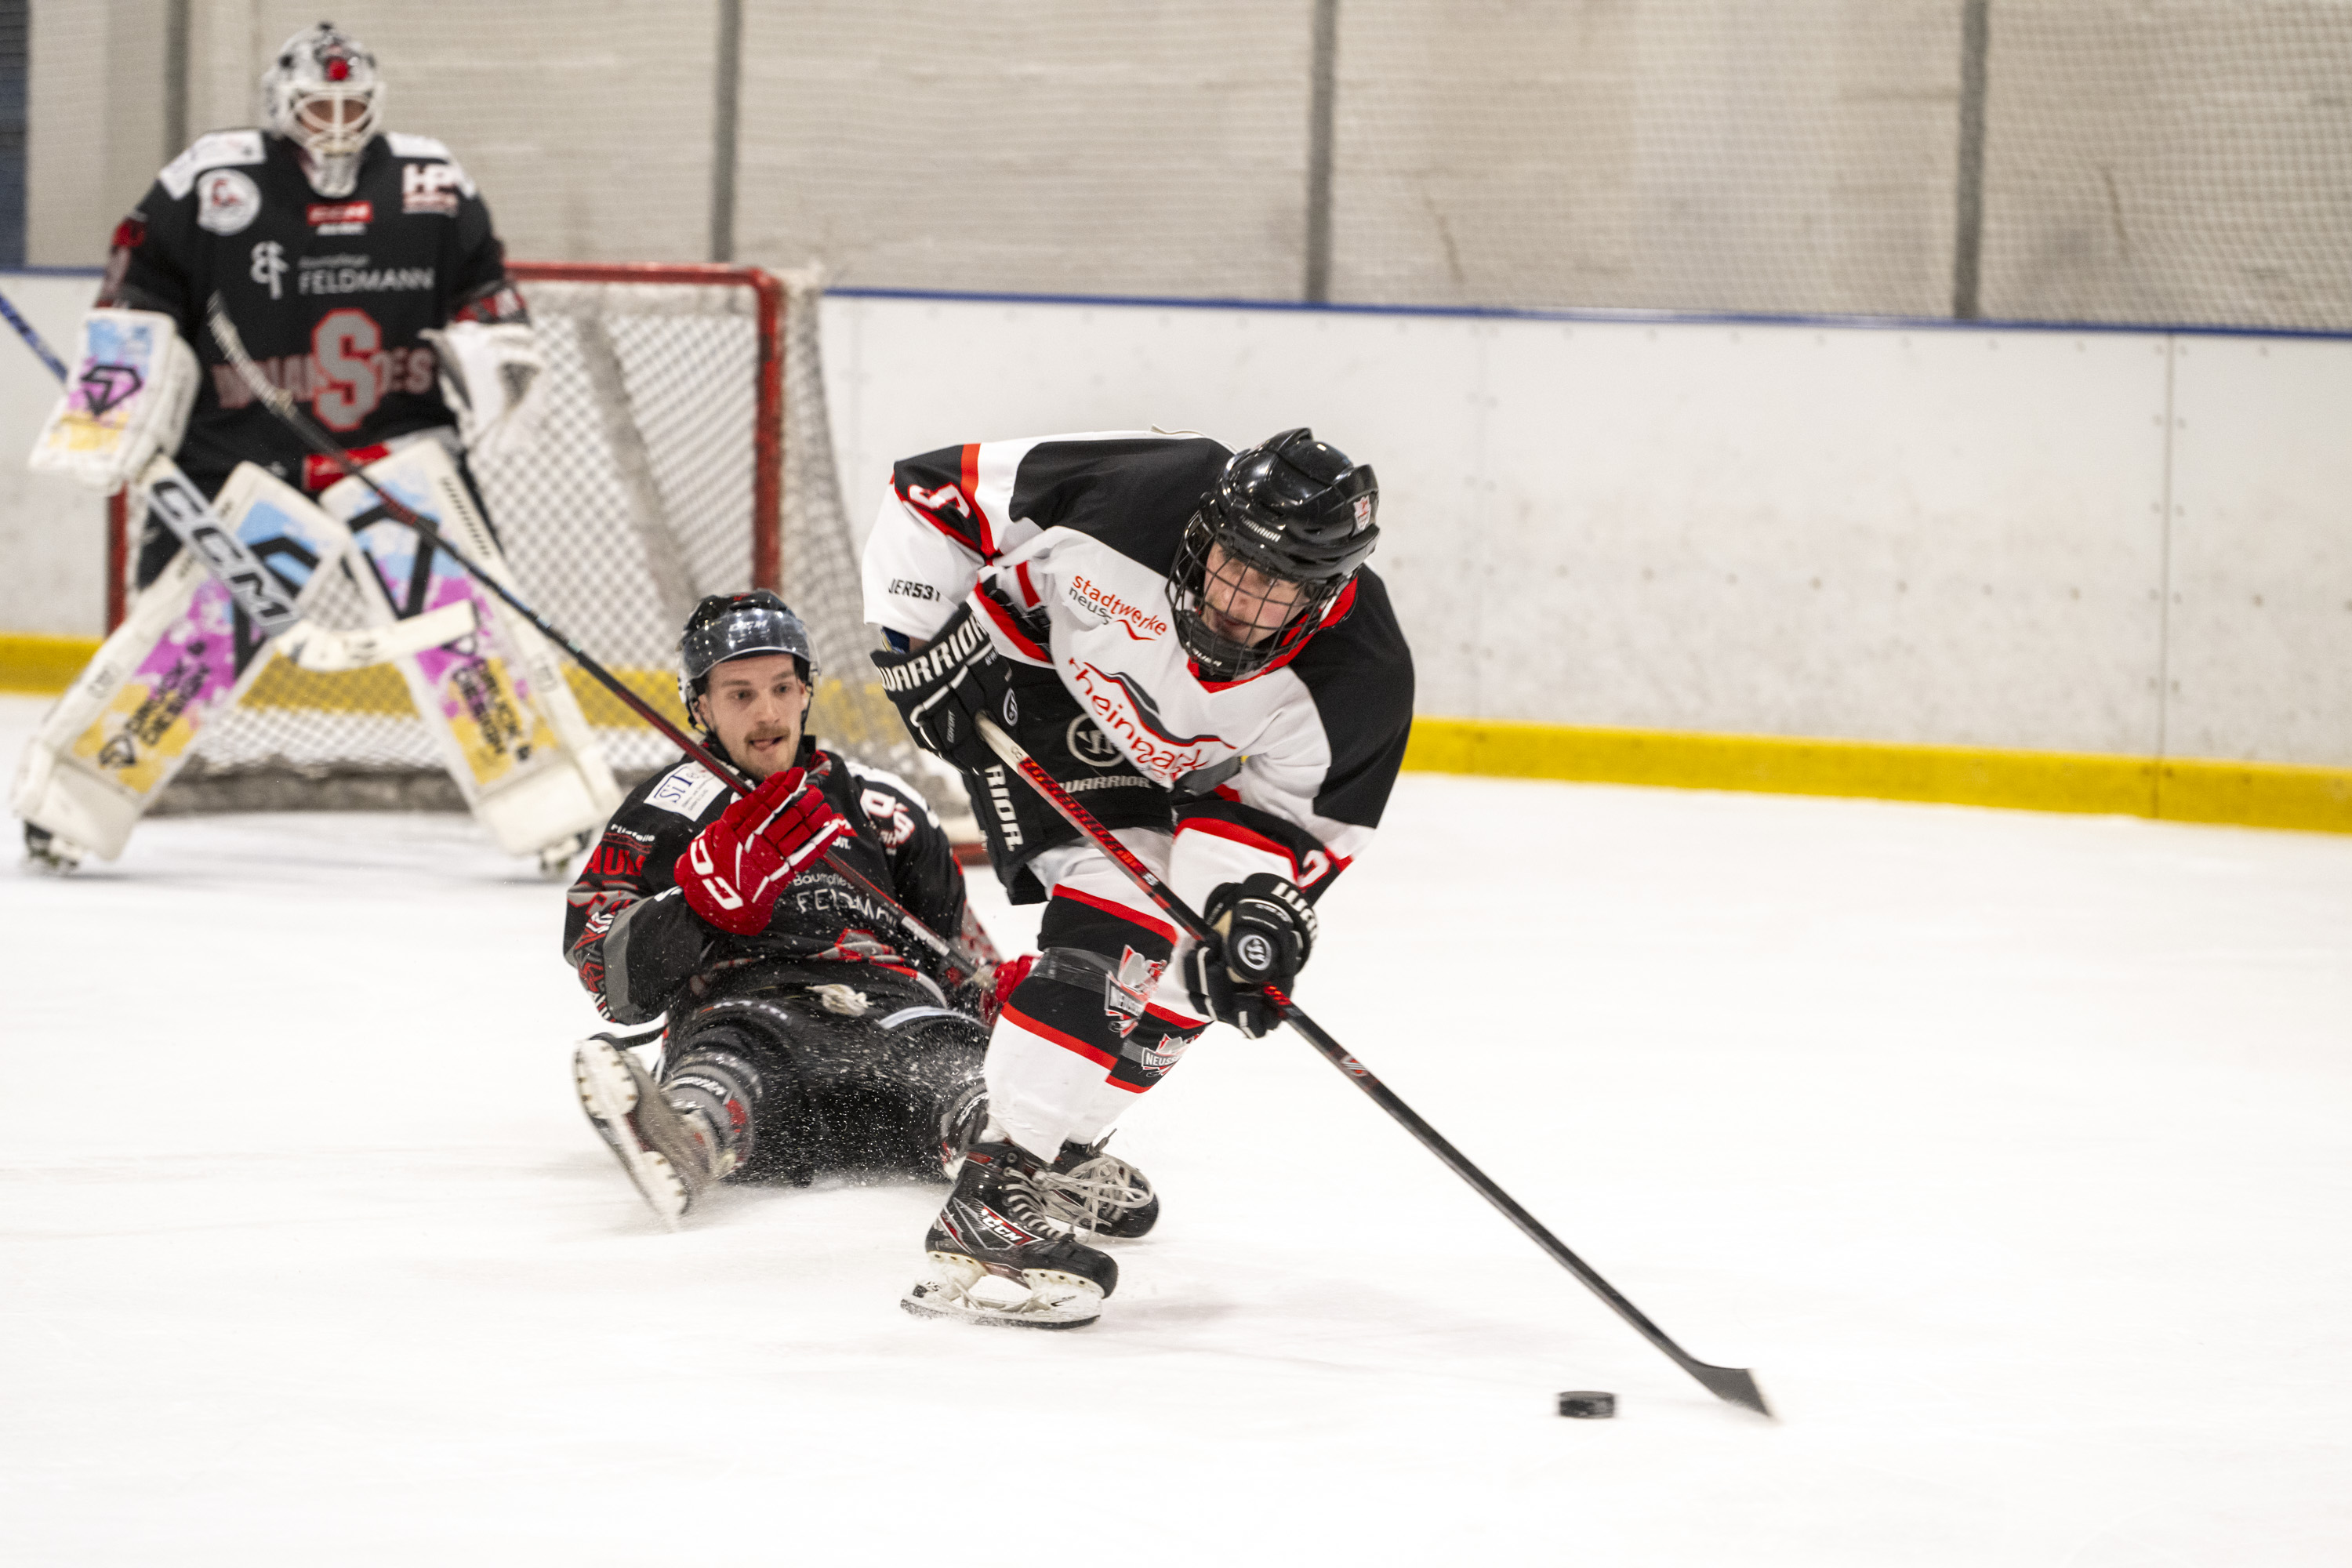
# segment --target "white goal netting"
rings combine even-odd
[[[698,597],[759,586],[778,587],[809,623],[824,673],[812,728],[830,745],[917,777],[925,772],[867,667],[854,552],[834,473],[815,322],[821,289],[814,273],[772,278],[747,268],[517,266],[549,365],[536,439],[511,454],[473,468],[522,597],[664,712],[680,722],[674,675],[677,633]],[[275,658],[236,709],[207,730],[162,808],[186,810],[389,805],[454,806],[459,799],[396,671],[388,666],[333,676],[307,673]],[[566,667],[572,689],[610,762],[625,781],[667,763],[677,749],[581,671]],[[331,626],[362,624],[358,592],[338,575],[322,589],[314,617]]]

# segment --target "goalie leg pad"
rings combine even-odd
[[[187,760],[205,726],[238,699],[260,673],[267,639],[236,607],[226,586],[188,551],[183,551],[60,700],[24,752],[11,798],[21,818],[110,860],[120,854],[137,821]],[[316,568],[348,546],[344,529],[289,486],[247,463],[236,470],[213,504],[224,526],[257,557],[298,616],[321,578]]]
[[[568,846],[580,834],[599,829],[619,804],[622,794],[564,677],[561,660],[542,637],[441,551],[427,549],[414,530],[389,518],[373,490],[358,479],[346,479],[320,497],[327,510],[349,523],[370,569],[358,574],[362,593],[382,622],[412,617],[461,604],[472,605],[474,629],[395,662],[467,805],[504,850],[521,856]],[[507,584],[512,580],[489,527],[448,450],[436,441],[418,441],[367,466],[365,476],[435,526],[450,542]]]

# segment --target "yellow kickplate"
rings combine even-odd
[[[36,634],[0,634],[0,691],[55,696],[65,691],[99,649],[100,639]]]
[[[1412,770],[1659,786],[1888,799],[2047,811],[2129,815],[2178,820],[2352,833],[2352,770],[2141,757],[1558,726],[1508,721],[1419,718],[1415,721],[1404,764]]]

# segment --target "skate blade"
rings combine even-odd
[[[677,1231],[690,1204],[690,1193],[667,1158],[641,1141],[628,1117],[638,1101],[638,1085],[614,1047],[601,1040],[583,1042],[575,1052],[575,1083],[584,1111],[646,1202],[671,1232]]]
[[[1103,1297],[1092,1282],[1055,1270],[1024,1270],[1024,1279],[1030,1289],[1026,1298],[1005,1306],[973,1299],[971,1287],[992,1277],[970,1259],[934,1252],[930,1257],[934,1276],[919,1281],[901,1298],[901,1309],[912,1315],[993,1326],[1052,1330],[1077,1328],[1095,1321],[1101,1314]]]

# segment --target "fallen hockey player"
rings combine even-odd
[[[956,1168],[986,1113],[981,1068],[999,966],[966,910],[964,880],[941,826],[911,784],[818,747],[803,730],[818,667],[803,624],[772,593],[704,599],[680,639],[679,697],[714,752],[758,786],[738,798],[703,764],[685,760],[629,794],[569,892],[564,952],[605,1016],[624,1026],[668,1017],[658,1070],[649,1071],[617,1034],[585,1040],[575,1054],[576,1086],[587,1114],[656,1214],[673,1226],[721,1180],[809,1181],[825,1170],[945,1176]],[[1097,1147],[1071,1148],[1039,1184],[1035,1225],[1050,1233],[1142,1234],[1159,1208],[1141,1173]],[[932,931],[952,938],[946,957],[898,935],[901,917],[824,863],[830,854],[888,894]],[[1007,984],[1027,969],[1003,965]]]

